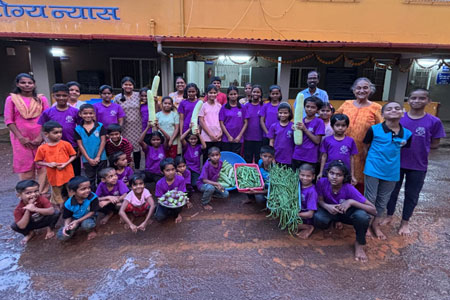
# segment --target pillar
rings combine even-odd
[[[170,69],[169,60],[167,56],[162,55],[160,56],[161,60],[161,75],[160,73],[161,78],[162,96],[168,96],[169,92],[171,91],[170,80]]]
[[[55,82],[55,73],[54,69],[53,58],[50,52],[50,47],[44,43],[40,42],[30,42],[30,54],[31,70],[36,81],[36,87],[38,93],[43,94],[50,100],[51,94],[51,87]]]
[[[277,84],[281,87],[281,92],[283,96],[283,101],[287,101],[289,98],[289,86],[290,80],[291,64],[280,64],[281,68],[279,71],[279,80]]]
[[[403,105],[408,83],[408,77],[409,73],[407,72],[400,72],[400,71],[397,65],[393,67],[391,75],[391,84],[389,92],[389,100],[391,101],[395,101],[400,103]],[[409,60],[400,59],[400,65],[406,65],[409,61]]]

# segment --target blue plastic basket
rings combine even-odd
[[[222,161],[226,161],[232,165],[234,168],[234,164],[237,163],[246,163],[244,159],[239,155],[235,153],[227,151],[221,151],[221,156],[220,160]],[[236,188],[237,187],[233,187],[229,188],[226,188],[227,191],[235,190]]]
[[[102,102],[102,99],[100,98],[93,98],[89,100],[84,101],[86,102],[85,103],[91,104],[92,105],[96,103]]]

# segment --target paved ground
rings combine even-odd
[[[366,265],[353,260],[352,244],[354,240],[353,230],[347,226],[343,231],[315,231],[310,240],[305,241],[294,238],[276,228],[278,222],[266,219],[267,212],[253,205],[241,205],[242,196],[234,192],[229,200],[213,202],[215,210],[207,213],[200,208],[198,198],[194,198],[195,208],[183,211],[183,223],[175,225],[172,221],[151,225],[146,232],[134,234],[124,230],[115,218],[99,231],[99,236],[91,241],[86,241],[86,236],[81,234],[68,243],[62,244],[54,240],[44,241],[41,234],[24,247],[19,244],[21,237],[10,230],[9,225],[12,221],[12,211],[17,202],[13,189],[17,178],[11,171],[11,150],[4,135],[0,140],[0,183],[1,201],[0,216],[0,298],[42,299],[108,299],[132,298],[140,299],[263,299],[450,299],[450,200],[450,142],[444,140],[444,147],[432,153],[427,180],[419,204],[412,222],[414,233],[410,238],[399,237],[394,229],[387,229],[388,241],[369,241],[367,249],[369,261]]]

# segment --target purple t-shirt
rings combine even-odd
[[[165,177],[161,178],[156,184],[155,191],[155,196],[159,198],[159,197],[163,196],[166,192],[171,191],[176,189],[179,191],[186,192],[186,187],[183,176],[175,175],[175,178],[172,184],[168,185]]]
[[[145,104],[141,104],[140,108],[141,116],[142,128],[142,132],[144,131],[148,124],[149,116],[148,111],[148,107],[146,102]],[[148,134],[152,133],[152,128],[151,128],[147,131],[147,135]]]
[[[316,189],[314,185],[310,186],[311,187],[301,189],[301,211],[307,211],[312,210],[316,211],[317,209],[318,197]]]
[[[47,109],[43,112],[38,121],[38,124],[42,125],[50,120],[58,122],[63,127],[62,134],[62,139],[70,143],[74,148],[78,148],[78,145],[74,137],[75,128],[80,120],[78,113],[78,109],[77,109],[69,105],[67,110],[63,111],[58,110],[56,106]]]
[[[221,109],[219,115],[219,120],[223,122],[225,127],[229,133],[233,138],[237,137],[241,131],[244,125],[245,116],[245,112],[244,108],[239,108],[236,106],[230,108],[232,109],[227,109],[224,104]],[[222,136],[222,142],[228,142],[228,138],[224,133]],[[243,135],[240,140],[241,144],[244,139]]]
[[[133,170],[128,166],[126,166],[121,174],[117,174],[119,180],[123,181],[125,183],[129,182],[134,174]]]
[[[200,176],[197,181],[197,186],[200,190],[204,183],[203,184],[203,179],[205,179],[216,182],[218,181],[220,171],[222,167],[223,163],[222,161],[219,161],[217,168],[213,166],[208,159],[204,165],[202,170]]]
[[[261,117],[265,117],[265,125],[268,130],[269,130],[272,125],[273,124],[278,122],[278,110],[279,104],[275,106],[273,106],[270,102],[263,105],[259,113],[260,118]],[[264,132],[263,133],[263,137],[268,137]]]
[[[340,204],[346,200],[352,199],[361,203],[365,203],[366,199],[355,187],[348,183],[343,184],[341,188],[337,194],[333,193],[331,184],[328,180],[328,178],[321,178],[316,184],[316,190],[318,195],[323,197],[325,203],[330,204]]]
[[[194,146],[193,146],[188,143],[183,149],[183,151],[184,155],[183,155],[186,162],[186,166],[192,170],[193,171],[199,174],[201,173],[201,157],[202,151],[200,143]]]
[[[186,187],[192,186],[191,185],[191,173],[188,168],[186,168],[182,175],[184,179]]]
[[[298,160],[305,161],[311,163],[317,163],[318,159],[319,145],[313,143],[311,139],[303,132],[303,143],[300,145],[296,145],[294,150],[293,159]],[[306,118],[303,119],[303,122],[306,127],[311,132],[315,135],[325,135],[325,128],[323,120],[319,118],[315,117],[314,119],[307,123],[305,122]]]
[[[161,174],[160,163],[165,157],[165,153],[163,145],[161,145],[156,149],[152,146],[148,146],[144,152],[146,156],[145,165],[145,170],[151,173],[157,174]]]
[[[400,121],[400,122],[403,127],[410,130],[412,133],[411,142],[411,146],[407,148],[403,147],[401,150],[401,168],[413,170],[427,171],[428,161],[428,156],[430,149],[431,140],[435,138],[441,138],[445,137],[445,131],[440,119],[427,113],[424,117],[417,119],[411,119],[406,112]]]
[[[324,138],[320,146],[320,153],[327,153],[327,160],[324,169],[325,170],[332,161],[337,160],[341,160],[346,166],[351,171],[351,156],[358,154],[358,150],[354,141],[352,137],[345,136],[343,140],[339,141],[332,135]]]
[[[120,196],[126,193],[128,193],[129,190],[125,183],[124,183],[120,180],[118,180],[117,183],[112,190],[108,190],[107,185],[105,182],[101,182],[98,186],[96,191],[96,195],[99,197],[112,196]]]
[[[102,123],[106,130],[110,124],[120,123],[118,122],[119,118],[123,118],[125,117],[125,113],[122,108],[121,106],[116,103],[111,103],[108,107],[103,104],[102,102],[98,102],[93,105],[95,109],[96,113],[97,122],[98,122]]]
[[[245,115],[248,120],[248,126],[244,135],[244,139],[247,141],[261,141],[263,132],[260,126],[260,119],[259,114],[262,107],[261,105],[257,104],[258,105],[253,105],[253,104],[249,102],[249,103],[245,104],[244,109],[245,107]]]
[[[189,127],[190,126],[192,114],[194,109],[196,105],[199,100],[197,99],[196,101],[192,102],[186,99],[185,99],[179,104],[178,109],[178,113],[184,115],[184,119],[183,128],[182,132],[184,133]]]
[[[278,122],[271,125],[269,132],[267,136],[270,139],[274,139],[275,159],[277,163],[287,164],[291,164],[295,144],[293,138],[293,132],[292,127],[294,123],[290,122],[285,126],[283,126]]]

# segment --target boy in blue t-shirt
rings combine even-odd
[[[403,108],[398,102],[390,102],[382,107],[382,115],[385,121],[369,128],[363,141],[365,145],[365,153],[367,153],[364,171],[365,177],[365,189],[364,196],[376,206],[377,214],[373,221],[371,226],[375,236],[379,239],[386,239],[386,237],[380,228],[380,223],[391,194],[397,182],[400,178],[400,152],[402,147],[408,147],[410,142],[411,132],[400,124],[400,120],[403,115]]]
[[[89,232],[87,239],[89,240],[95,237],[96,233],[95,229],[96,225],[96,212],[100,209],[97,195],[91,192],[90,182],[88,177],[82,176],[77,176],[68,181],[68,189],[75,194],[64,203],[63,212],[64,226],[60,228],[57,234],[57,238],[62,241],[65,241],[71,238],[78,229]]]
[[[269,173],[271,168],[273,164],[275,154],[275,150],[272,146],[266,145],[261,147],[260,154],[260,160],[258,161],[258,165],[265,184],[264,185],[264,190],[259,191],[251,190],[247,191],[248,197],[243,203],[251,203],[254,199],[257,203],[262,205],[266,203],[269,183]]]

